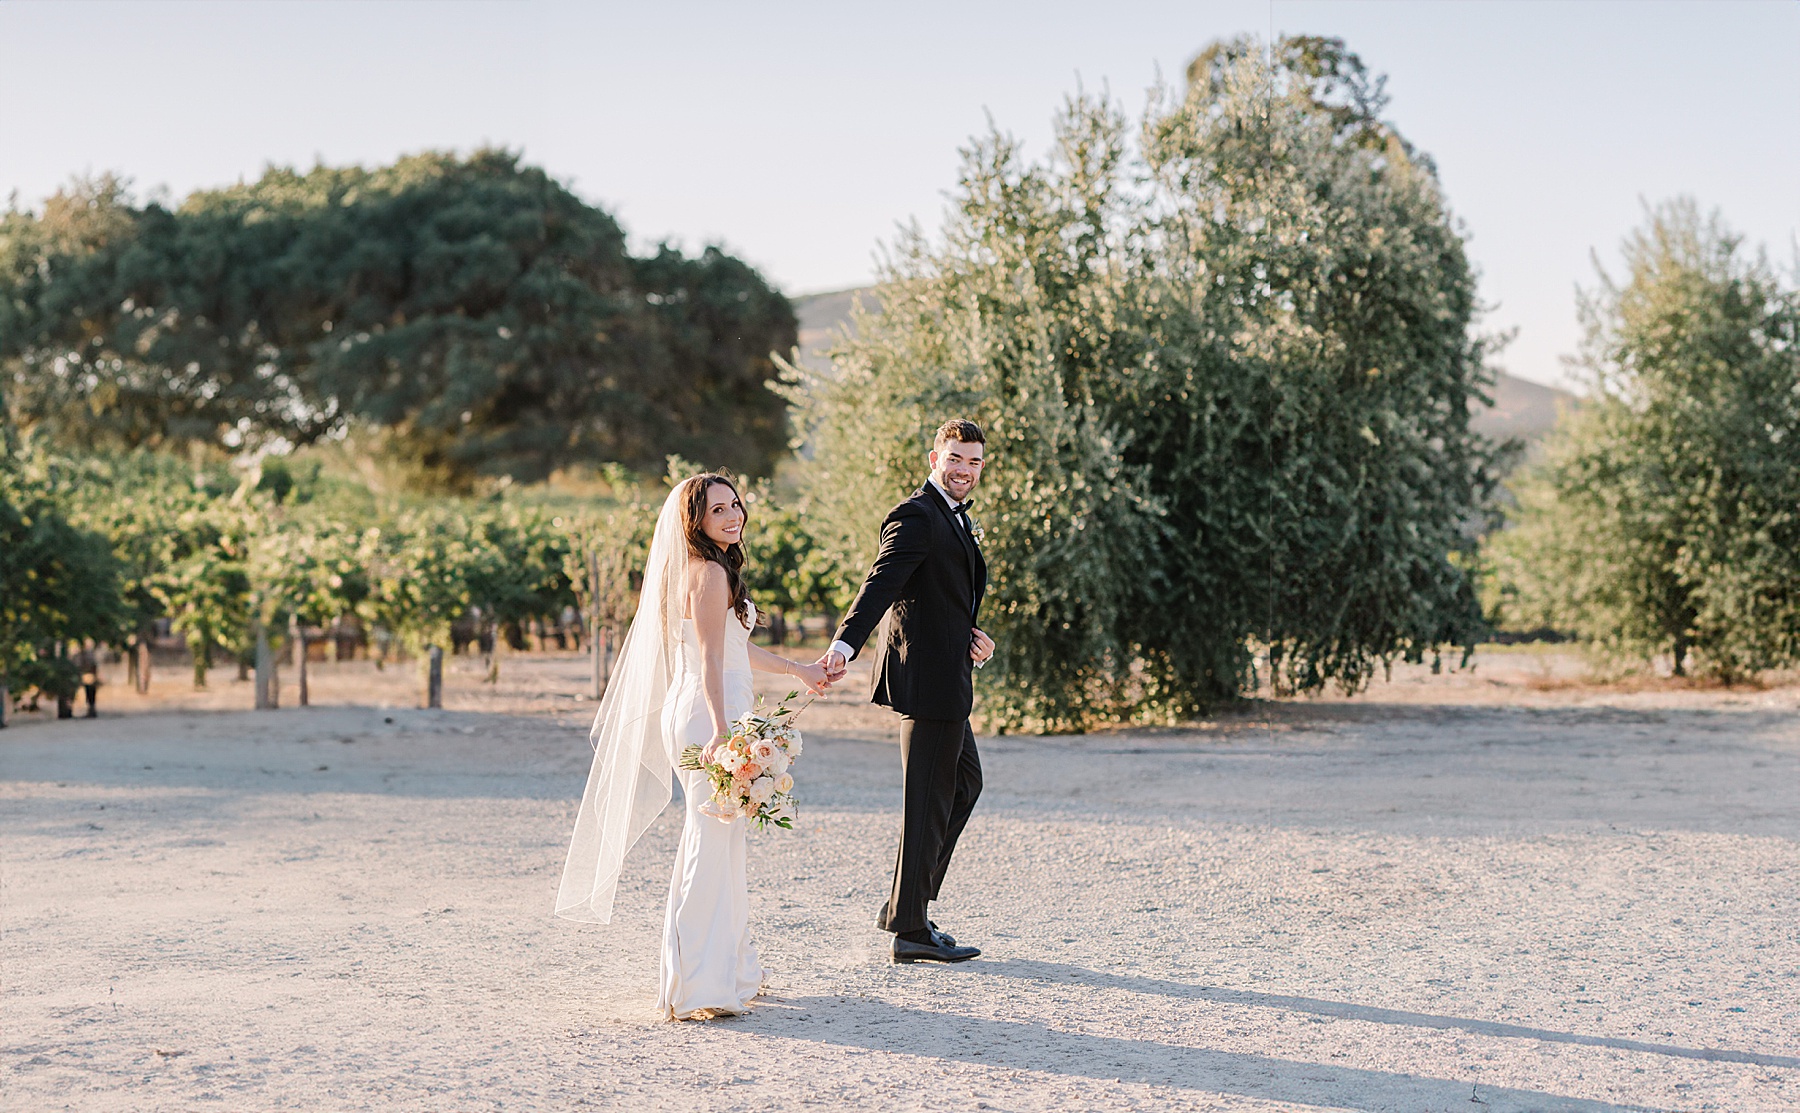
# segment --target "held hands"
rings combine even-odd
[[[972,634],[970,654],[975,667],[984,667],[995,651],[995,643],[989,636],[979,629],[974,629]]]
[[[834,651],[828,650],[813,667],[820,668],[828,684],[837,683],[847,674],[847,661],[842,654]]]
[[[820,663],[802,664],[795,663],[791,666],[793,674],[800,679],[809,691],[815,695],[823,695],[831,686],[834,680]]]

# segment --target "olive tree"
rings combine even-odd
[[[1728,680],[1800,662],[1800,297],[1716,217],[1704,218],[1691,200],[1658,206],[1624,243],[1625,278],[1617,282],[1604,273],[1580,302],[1586,330],[1581,360],[1588,376],[1589,398],[1558,426],[1544,459],[1512,484],[1518,501],[1508,530],[1494,538],[1489,600],[1500,622],[1517,626],[1548,626],[1570,631],[1615,664],[1666,656],[1678,676],[1696,659],[1702,672]]]
[[[995,723],[1071,728],[1104,716],[1186,716],[1266,680],[1283,692],[1361,686],[1383,663],[1473,641],[1483,627],[1469,572],[1493,479],[1494,447],[1468,428],[1468,413],[1488,382],[1471,270],[1430,162],[1381,119],[1381,84],[1336,40],[1284,39],[1268,55],[1250,39],[1221,44],[1196,58],[1185,93],[1161,91],[1134,128],[1108,100],[1077,95],[1061,111],[1048,157],[1032,162],[1001,133],[971,144],[942,233],[903,235],[886,263],[877,312],[859,314],[833,353],[834,369],[797,385],[809,445],[808,494],[850,567],[867,560],[881,512],[922,478],[931,429],[948,416],[970,417],[989,429],[989,466],[974,514],[984,522],[992,593],[982,615],[1000,647],[981,679]]]

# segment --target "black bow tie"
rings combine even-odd
[[[969,507],[972,506],[972,500],[957,504],[952,508],[954,513],[966,516]]]

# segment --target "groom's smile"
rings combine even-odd
[[[984,464],[984,448],[983,444],[955,441],[947,441],[928,455],[932,473],[942,487],[958,502],[965,500],[979,481]]]

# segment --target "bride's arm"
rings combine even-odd
[[[701,653],[702,690],[712,724],[714,738],[724,737],[728,729],[724,698],[724,676],[725,624],[731,604],[727,575],[723,567],[712,561],[690,563],[688,573],[689,595]]]
[[[803,664],[795,662],[751,643],[748,647],[751,667],[762,672],[778,673],[795,677],[814,693],[822,693],[828,685],[824,668],[816,664]]]

